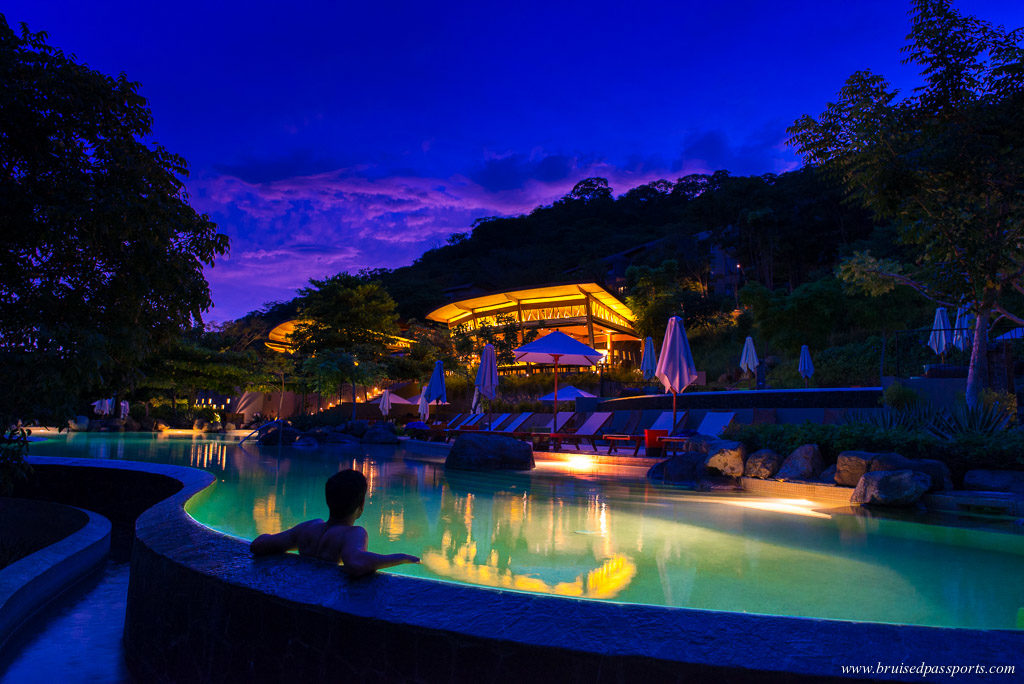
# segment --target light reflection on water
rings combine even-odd
[[[548,464],[529,473],[450,472],[393,447],[342,446],[313,449],[243,447],[214,438],[170,439],[72,434],[69,439],[33,445],[33,454],[152,461],[204,468],[217,476],[217,484],[188,503],[189,514],[210,527],[247,539],[326,514],[322,484],[334,472],[351,466],[364,472],[370,485],[361,524],[368,530],[371,550],[421,555],[422,565],[394,568],[402,574],[568,596],[733,611],[949,626],[1013,629],[1024,600],[1024,586],[1017,580],[1024,565],[1022,538],[1004,535],[986,549],[985,536],[967,530],[820,512],[809,502],[736,496],[700,495],[648,483],[639,469],[607,469],[582,463]]]

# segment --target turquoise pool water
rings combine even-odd
[[[371,486],[362,522],[369,534],[371,550],[421,555],[422,565],[397,567],[394,572],[434,579],[583,598],[728,611],[954,627],[1020,628],[1024,611],[1024,536],[833,513],[807,502],[734,495],[702,495],[646,482],[641,468],[595,468],[582,461],[568,465],[543,465],[529,473],[445,473],[444,468],[400,447],[332,446],[316,449],[241,447],[223,439],[74,434],[32,445],[32,454],[159,462],[203,468],[217,476],[216,484],[190,501],[186,509],[198,521],[225,533],[248,539],[265,532],[275,532],[311,517],[327,517],[322,495],[324,479],[341,468],[354,467],[365,473]]]

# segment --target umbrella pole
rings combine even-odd
[[[552,426],[552,432],[557,432],[558,394],[558,356],[554,356],[554,400],[553,402],[554,414]]]
[[[673,431],[676,424],[677,406],[677,394],[675,390],[673,390],[673,423],[672,421]]]

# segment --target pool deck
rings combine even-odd
[[[188,499],[204,490],[214,477],[192,468],[138,463],[35,457],[33,463],[134,470],[178,478],[184,488],[143,513],[137,520],[124,640],[131,669],[141,681],[230,679],[327,681],[342,678],[389,681],[624,681],[841,681],[843,665],[901,664],[1012,664],[1024,654],[1024,631],[955,629],[756,615],[582,600],[456,584],[384,573],[361,579],[349,579],[336,566],[295,556],[252,558],[245,541],[214,532],[191,519],[182,508]],[[922,681],[920,673],[881,676],[881,680]],[[957,675],[957,681],[972,681],[972,676]]]

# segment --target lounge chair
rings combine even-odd
[[[721,412],[709,411],[705,415],[697,429],[685,432],[677,436],[662,439],[675,452],[679,446],[686,447],[695,436],[718,437],[732,421],[735,416],[735,412]]]
[[[477,414],[469,413],[467,418],[458,424],[453,428],[448,428],[446,432],[449,439],[460,431],[464,430],[477,424],[484,416],[484,414]]]
[[[595,412],[588,417],[585,422],[573,431],[565,432],[560,431],[551,434],[554,450],[560,450],[561,442],[568,441],[573,442],[578,452],[580,448],[580,442],[585,439],[590,439],[591,443],[595,450],[598,433],[608,422],[612,416],[612,412]]]
[[[514,433],[528,420],[534,415],[532,412],[525,412],[515,416],[503,426],[501,428],[491,431],[494,432],[504,434],[509,434]]]
[[[643,439],[642,433],[638,432],[642,414],[640,411],[631,411],[625,426],[620,432],[604,434],[601,438],[609,443],[609,454],[615,453],[621,444],[632,444],[635,446],[633,455],[636,456]]]
[[[511,435],[517,438],[531,441],[536,449],[547,448],[550,442],[550,435],[557,431],[553,426],[563,427],[576,414],[573,412],[559,412],[554,418],[549,414],[542,414],[535,416],[536,420],[528,423]]]
[[[634,447],[634,456],[638,455],[640,446],[645,442],[645,430],[662,430],[666,432],[666,437],[670,437],[676,434],[687,418],[687,412],[685,411],[678,415],[673,423],[673,411],[665,411],[658,415],[656,419],[647,427],[639,430],[633,435],[606,435],[602,438],[608,440],[611,436],[609,453],[613,452],[618,443],[632,443]]]
[[[495,427],[506,421],[512,414],[507,413],[491,416],[490,422],[485,418],[478,421],[474,426],[466,428],[460,428],[459,431],[489,432],[493,432]]]

